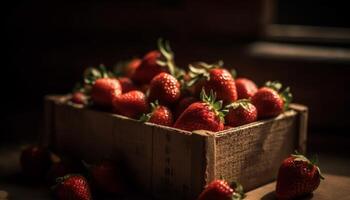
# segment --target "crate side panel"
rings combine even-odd
[[[256,126],[253,126],[237,130],[231,133],[228,133],[220,137],[216,138],[216,177],[223,177],[229,181],[238,181],[242,183],[247,191],[274,180],[275,177],[281,162],[284,158],[294,151],[296,147],[298,134],[296,113],[295,112],[287,116],[284,116],[274,120],[267,121]]]
[[[55,109],[55,130],[54,139],[55,143],[54,145],[56,149],[62,152],[77,156],[89,162],[99,161],[105,158],[111,158],[113,150],[113,136],[112,132],[113,124],[113,120],[111,116],[105,113],[93,111],[85,109],[74,108],[74,107],[62,104],[56,104]]]
[[[113,130],[115,145],[114,149],[117,154],[116,156],[124,159],[127,167],[130,171],[134,179],[147,191],[151,191],[152,177],[152,165],[153,127],[145,125],[139,122],[124,118],[115,117]]]
[[[175,199],[188,199],[190,196],[192,179],[191,181],[191,155],[191,144],[192,144],[190,135],[181,134],[174,131],[170,131],[165,129],[155,128],[154,130],[153,143],[155,144],[153,150],[153,192],[157,197],[161,199],[169,197],[169,193]]]

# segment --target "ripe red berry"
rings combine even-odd
[[[120,84],[122,89],[122,93],[126,93],[133,90],[137,90],[137,88],[134,84],[130,78],[126,77],[119,77],[118,80]]]
[[[197,200],[238,200],[243,199],[245,195],[244,196],[243,188],[239,183],[235,183],[233,189],[226,181],[222,180],[215,180],[208,184],[199,196]]]
[[[174,121],[172,112],[171,111],[168,107],[164,106],[158,104],[158,101],[154,102],[156,103],[151,103],[152,110],[151,113],[145,114],[142,116],[140,120],[146,122],[167,126],[172,126]]]
[[[176,106],[174,110],[175,116],[174,114],[175,118],[176,119],[182,114],[185,109],[193,103],[198,101],[199,100],[193,97],[189,96],[190,97],[185,97],[179,100],[179,101]]]
[[[138,119],[142,114],[148,112],[148,103],[147,98],[143,92],[136,90],[134,90],[115,97],[113,101],[113,111],[118,114],[126,116],[134,119]]]
[[[96,80],[94,84],[92,85],[91,96],[93,102],[97,105],[105,107],[111,107],[113,99],[122,93],[122,89],[120,84],[118,80],[114,78],[101,78]]]
[[[252,80],[245,78],[239,78],[235,80],[236,87],[237,89],[238,99],[248,99],[252,97],[257,91],[258,89],[256,85]]]
[[[73,93],[73,95],[71,99],[72,102],[76,104],[86,105],[88,103],[87,96],[82,92],[77,92]]]
[[[235,127],[239,126],[253,122],[257,120],[257,110],[255,106],[249,102],[250,101],[246,99],[242,99],[228,105],[227,107],[229,110],[228,114],[225,117],[225,124],[229,125],[230,126]]]
[[[57,181],[58,182],[54,187],[54,193],[55,197],[59,200],[92,200],[92,198],[89,185],[87,181],[83,176],[74,174],[70,174],[63,177],[58,178]]]
[[[159,74],[153,78],[150,84],[150,88],[149,99],[150,101],[154,101],[158,100],[160,104],[165,105],[170,105],[174,103],[179,99],[181,94],[180,89],[180,84],[176,78],[169,74],[164,72]]]
[[[321,179],[324,179],[321,175],[320,170],[316,165],[316,164],[310,161],[302,155],[298,154],[294,154],[289,157],[283,161],[280,167],[278,174],[276,188],[276,194],[277,198],[282,200],[288,199],[292,199],[311,193],[318,188]]]

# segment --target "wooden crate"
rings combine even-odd
[[[305,153],[307,121],[307,108],[297,104],[290,105],[292,109],[275,118],[256,122],[216,133],[201,131],[189,132],[148,123],[144,124],[126,117],[67,104],[67,96],[46,96],[45,101],[46,125],[46,132],[43,138],[46,144],[59,151],[73,155],[90,162],[97,161],[103,158],[116,158],[122,156],[126,158],[128,164],[139,182],[147,191],[160,198],[193,199],[197,196],[206,184],[216,178],[222,177],[228,181],[236,180],[242,183],[246,190],[250,190],[274,180],[281,161],[296,149]]]

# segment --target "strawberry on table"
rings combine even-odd
[[[53,188],[56,199],[61,200],[92,200],[91,192],[90,189],[89,185],[87,181],[83,176],[76,174],[70,174],[63,177],[61,177],[57,178],[57,183]]]
[[[35,146],[30,146],[26,148],[21,152],[20,161],[21,166],[23,174],[34,181],[41,180],[44,178],[52,163],[50,155],[50,151],[45,147],[38,146],[34,145]]]
[[[133,91],[128,92],[115,97],[113,101],[113,111],[118,114],[126,116],[134,119],[138,119],[143,113],[147,113],[149,107],[147,98],[143,92],[137,90],[133,90]]]
[[[172,126],[174,121],[173,116],[171,111],[168,107],[160,105],[159,105],[158,101],[153,102],[155,103],[151,103],[151,107],[152,109],[151,113],[145,114],[142,116],[140,120],[144,122],[148,122],[161,125],[168,126]]]
[[[150,84],[149,93],[149,100],[152,101],[158,100],[160,104],[165,105],[169,105],[173,104],[179,100],[181,94],[180,89],[180,84],[176,78],[169,74],[164,72],[162,72],[154,77],[151,82]]]
[[[201,93],[201,101],[196,102],[191,104],[180,116],[175,122],[174,127],[177,128],[189,131],[200,130],[206,130],[215,132],[220,131],[224,129],[224,122],[225,110],[222,110],[222,101],[216,101],[216,96],[212,90],[211,91],[209,96],[207,96],[204,89],[203,89]]]
[[[324,179],[321,174],[319,167],[313,162],[309,160],[304,156],[296,153],[285,159],[282,163],[279,169],[277,180],[276,189],[276,195],[278,199],[283,200],[287,200],[302,196],[311,193],[318,188],[321,179]]]
[[[257,109],[258,113],[258,118],[263,118],[274,117],[278,115],[288,108],[290,103],[292,100],[292,95],[288,86],[283,92],[279,93],[280,89],[282,88],[282,84],[278,82],[272,82],[268,81],[265,85],[265,86],[259,89],[254,95],[251,99],[251,101]]]
[[[241,99],[232,103],[225,107],[229,110],[227,115],[225,117],[225,123],[230,126],[235,127],[253,122],[257,120],[257,111],[256,107],[252,104],[251,104],[249,100],[245,99]]]
[[[225,105],[237,100],[237,94],[235,82],[230,72],[225,69],[219,67],[222,67],[217,64],[209,65],[205,63],[200,63],[195,66],[190,66],[190,75],[192,79],[188,84],[190,86],[195,84],[195,94],[199,94],[203,87],[207,93],[211,90],[215,91],[217,95],[217,100],[222,100]]]
[[[200,195],[197,200],[239,200],[243,199],[245,195],[244,196],[243,188],[240,184],[236,183],[232,184],[235,186],[231,187],[225,180],[214,180],[209,184],[207,185]]]
[[[164,45],[163,42],[160,38],[158,41],[158,50],[155,50],[148,53],[144,56],[140,64],[136,69],[131,78],[135,83],[140,84],[147,84],[157,75],[162,72],[169,72],[173,75],[172,71],[174,68],[174,57],[173,53],[170,48],[169,44],[166,41]]]
[[[238,96],[238,99],[248,99],[252,97],[257,91],[258,89],[256,85],[252,80],[245,78],[239,78],[235,80],[236,87]]]

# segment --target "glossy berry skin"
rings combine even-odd
[[[256,108],[257,108],[258,114],[258,118],[263,118],[274,117],[282,113],[283,109],[284,103],[282,99],[278,93],[274,90],[270,88],[266,87],[261,87],[255,94],[251,99],[251,101]]]
[[[50,157],[50,153],[47,148],[38,146],[30,146],[23,150],[20,157],[20,161],[23,174],[27,177],[30,178],[34,181],[40,180],[44,179],[44,178],[52,163]]]
[[[135,71],[139,66],[141,63],[141,59],[136,58],[134,59],[133,59],[126,65],[124,69],[124,73],[126,77],[131,78],[133,75]]]
[[[202,82],[204,81],[199,81],[196,85],[196,94],[199,94],[202,89],[202,87],[204,87],[206,92],[209,93],[211,89],[212,90],[216,92],[217,98],[219,100],[223,100],[224,104],[228,104],[237,100],[237,94],[235,82],[232,76],[226,69],[218,68],[214,68],[209,71],[209,80]]]
[[[90,171],[93,180],[94,186],[96,186],[98,190],[104,192],[102,193],[111,194],[120,194],[124,193],[125,188],[118,168],[117,165],[110,161],[103,161],[97,165],[91,166]]]
[[[222,180],[215,180],[205,187],[205,188],[198,198],[198,200],[232,200],[232,196],[234,192],[234,191],[229,185],[226,181]]]
[[[202,102],[195,102],[188,107],[179,117],[176,121],[174,125],[174,127],[180,129],[188,131],[201,130],[206,130],[215,132],[220,131],[224,129],[224,125],[219,116],[216,115],[216,114],[211,107],[211,106],[206,103]]]
[[[82,92],[77,92],[73,93],[71,100],[73,103],[78,104],[84,105],[87,104],[87,99],[86,95]]]
[[[149,108],[147,98],[143,92],[137,90],[133,90],[133,91],[128,92],[118,96],[114,98],[113,103],[113,112],[122,115],[132,118],[137,119],[144,113],[147,113]]]
[[[83,176],[79,175],[66,175],[68,176],[60,177],[59,183],[54,187],[54,192],[56,199],[61,200],[92,200],[90,189],[87,181]]]
[[[165,106],[162,106],[160,105],[156,107],[151,114],[150,119],[147,121],[149,122],[161,125],[168,126],[172,126],[174,122],[173,115],[170,109]]]
[[[154,101],[158,100],[160,104],[165,105],[169,105],[173,104],[179,100],[181,94],[180,89],[180,84],[176,78],[169,74],[164,72],[159,74],[153,78],[150,84],[149,92],[149,97],[150,101]]]
[[[193,97],[189,96],[190,97],[185,97],[180,99],[176,106],[174,110],[175,115],[175,119],[176,119],[182,114],[185,109],[193,103],[199,100]]]
[[[230,108],[228,113],[225,117],[225,124],[230,126],[235,127],[250,123],[255,122],[257,119],[257,111],[256,107],[252,104],[250,103],[246,103],[246,106],[239,106],[236,108]]]
[[[126,77],[119,77],[118,80],[120,84],[122,89],[122,93],[126,93],[133,90],[137,90],[137,88],[134,84],[130,78]]]
[[[113,99],[122,93],[122,88],[118,80],[113,78],[101,78],[96,80],[92,87],[91,94],[91,98],[94,103],[99,106],[106,107],[111,107]]]
[[[291,199],[311,193],[316,190],[320,183],[320,175],[318,170],[316,166],[310,163],[305,161],[297,160],[292,156],[290,156],[282,162],[282,164],[279,169],[277,180],[276,189],[276,195],[278,199],[283,200],[287,200]]]
[[[140,65],[137,67],[133,75],[132,74],[132,79],[135,83],[140,84],[147,84],[157,75],[162,72],[168,71],[166,67],[163,67],[158,64],[157,65],[157,60],[161,58],[161,54],[159,51],[155,50],[146,54],[143,58]]]
[[[252,97],[258,90],[257,86],[256,85],[252,80],[244,78],[239,78],[235,80],[236,87],[237,91],[238,99],[248,99]]]

